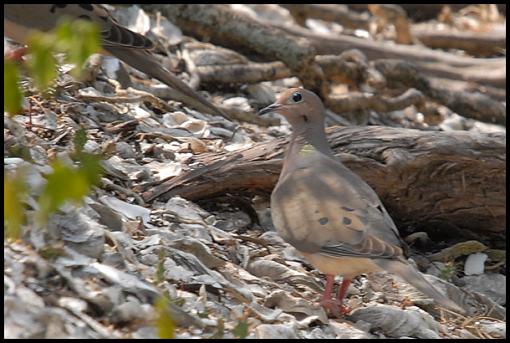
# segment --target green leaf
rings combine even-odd
[[[45,224],[50,214],[54,212],[64,203],[68,201],[79,203],[84,196],[90,191],[91,187],[99,182],[101,175],[101,168],[99,162],[99,157],[91,154],[81,153],[79,156],[80,167],[78,168],[66,164],[59,160],[52,163],[53,172],[47,176],[47,182],[43,190],[39,199],[39,211],[37,215],[37,219],[40,224]]]
[[[87,153],[82,152],[77,155],[79,164],[80,162],[80,167],[78,171],[79,176],[83,177],[87,182],[91,186],[99,184],[101,177],[102,173],[102,169],[100,163],[101,159],[99,155]]]
[[[56,59],[54,54],[58,52],[64,52],[66,61],[77,66],[71,73],[76,77],[80,77],[84,63],[90,55],[100,50],[100,31],[98,25],[85,20],[75,20],[71,21],[66,18],[57,25],[54,33],[33,32],[28,39],[29,52],[31,56],[27,63],[29,69],[29,73],[34,79],[34,81],[39,90],[46,94],[50,85],[57,77]]]
[[[225,331],[224,322],[223,318],[218,318],[217,323],[216,331],[208,338],[212,339],[223,339]]]
[[[454,264],[451,262],[447,262],[449,263],[445,263],[444,267],[439,271],[438,277],[445,280],[451,280],[451,279],[456,272],[456,268]]]
[[[16,145],[12,145],[5,148],[7,148],[7,154],[5,155],[12,157],[18,157],[28,162],[34,162],[31,155],[30,150],[30,148],[26,146]]]
[[[78,130],[77,130],[73,139],[73,142],[75,147],[75,151],[78,153],[80,153],[83,149],[83,148],[87,141],[87,135],[85,129],[81,128]]]
[[[209,311],[210,310],[206,309],[205,310],[201,312],[197,312],[197,316],[200,318],[208,318],[209,316]]]
[[[24,205],[22,202],[22,198],[27,194],[27,186],[24,180],[26,172],[22,169],[19,169],[14,172],[4,173],[4,226],[6,229],[4,232],[4,237],[14,239],[18,239],[20,236],[20,230],[21,226],[24,222],[25,216]]]
[[[165,279],[164,275],[165,271],[164,263],[166,255],[165,251],[164,250],[160,250],[158,254],[158,262],[156,268],[156,284],[158,284],[164,281]]]
[[[50,261],[54,261],[55,260],[59,257],[67,256],[66,252],[65,251],[63,242],[59,242],[53,245],[46,245],[42,247],[38,250],[39,255],[43,258]]]
[[[168,339],[175,338],[175,325],[171,313],[169,309],[169,301],[165,296],[161,296],[156,302],[155,306],[157,314],[156,326],[158,330],[158,334],[160,338],[164,339]]]
[[[236,337],[242,339],[246,338],[248,335],[248,326],[247,321],[243,320],[244,321],[239,321],[235,328],[232,330],[232,334]]]
[[[55,39],[52,35],[39,32],[36,32],[31,34],[28,40],[29,53],[31,54],[31,58],[27,62],[30,74],[34,79],[35,84],[41,92],[46,93],[50,85],[57,77],[56,60],[53,54],[54,53]]]
[[[76,65],[76,68],[71,71],[72,75],[79,78],[82,72],[82,67],[89,56],[99,51],[100,49],[100,31],[97,24],[86,20],[75,20],[71,21],[65,17],[59,24],[56,29],[56,35],[58,39],[58,49],[61,51],[66,53],[66,62]]]
[[[22,110],[22,105],[23,95],[20,89],[19,82],[19,74],[18,69],[13,61],[4,58],[4,111],[9,113],[11,115],[19,114]]]
[[[183,298],[181,297],[177,297],[170,300],[168,301],[171,303],[177,306],[182,307],[186,302],[187,301]]]

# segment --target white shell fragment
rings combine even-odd
[[[464,271],[465,275],[476,275],[483,274],[484,270],[484,264],[488,257],[486,254],[482,253],[477,253],[469,255],[465,262],[464,269]]]

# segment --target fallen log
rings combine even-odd
[[[369,31],[370,17],[365,14],[361,14],[349,10],[347,6],[336,4],[281,4],[280,6],[287,9],[299,25],[305,26],[306,19],[318,19],[326,21],[338,23],[344,27],[351,29],[361,29]]]
[[[296,26],[289,27],[272,23],[266,23],[298,37],[307,38],[316,50],[318,55],[337,55],[349,49],[357,49],[363,52],[369,60],[382,59],[399,59],[415,63],[421,71],[431,76],[461,80],[502,88],[506,88],[506,58],[476,58],[461,56],[441,51],[434,50],[419,46],[400,45],[390,44],[386,42],[377,42],[345,35],[337,35],[332,37]]]
[[[437,85],[433,86],[427,78],[420,72],[415,64],[400,60],[376,60],[371,63],[384,77],[386,81],[386,85],[391,88],[397,88],[401,87],[405,88],[414,87],[432,99],[448,107],[459,114],[466,117],[486,122],[502,125],[506,125],[506,107],[501,103],[490,98],[490,97],[480,93],[472,93],[460,91],[453,91],[442,86]]]
[[[463,235],[477,234],[488,235],[505,233],[506,223],[506,134],[498,133],[483,134],[470,132],[435,132],[372,126],[366,127],[335,127],[327,128],[329,141],[337,157],[375,189],[399,227],[405,227],[419,230],[438,229],[469,231]],[[145,191],[143,195],[145,201],[159,200],[164,201],[176,195],[192,200],[204,199],[227,193],[246,195],[262,194],[269,195],[277,181],[281,168],[283,151],[288,141],[282,138],[256,145],[252,147],[225,154],[204,154],[196,156],[196,161],[205,166],[166,181]]]
[[[412,4],[399,4],[407,13],[408,17],[416,21],[424,21],[437,18],[437,17],[442,11],[444,6],[448,6],[454,11],[458,11],[473,4]],[[348,8],[354,11],[368,11],[368,4],[348,4]],[[506,16],[506,4],[496,4],[497,8],[502,14]]]
[[[327,98],[329,91],[329,84],[325,78],[320,67],[316,64],[314,59],[316,54],[315,50],[307,39],[297,37],[288,34],[278,28],[266,25],[242,13],[236,11],[225,5],[209,4],[205,5],[197,4],[174,4],[170,5],[159,4],[155,5],[143,5],[144,10],[159,11],[174,23],[186,34],[220,45],[257,53],[270,59],[282,61],[298,76],[304,86],[318,94],[323,98]]]
[[[436,49],[458,49],[463,50],[472,55],[476,56],[485,57],[500,54],[506,49],[506,31],[480,32],[458,32],[442,31],[426,29],[416,29],[416,28],[412,30],[412,35],[429,48]]]

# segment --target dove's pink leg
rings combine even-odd
[[[320,305],[337,317],[341,316],[342,307],[342,303],[336,299],[332,299],[331,294],[333,289],[334,283],[334,275],[330,274],[326,274],[326,284],[324,293],[320,302]],[[339,310],[340,307],[340,312]]]
[[[344,278],[340,287],[338,291],[337,299],[340,304],[340,310],[342,314],[346,314],[350,312],[351,309],[348,307],[343,305],[343,300],[346,294],[348,288],[352,280]]]
[[[322,297],[321,302],[331,300],[331,293],[333,289],[334,283],[334,276],[330,274],[326,274],[326,284],[324,292]]]

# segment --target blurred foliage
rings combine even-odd
[[[24,211],[24,205],[22,201],[27,191],[27,186],[25,180],[26,172],[23,168],[19,168],[16,171],[4,172],[4,238],[6,237],[14,239],[18,239],[20,236],[20,229],[25,220]]]
[[[87,137],[86,132],[83,128],[80,128],[80,129],[76,131],[73,140],[75,152],[79,154],[82,153],[84,147],[87,141]]]
[[[185,304],[186,300],[184,298],[180,297],[175,297],[177,298],[170,299],[169,302],[177,306],[181,307]]]
[[[48,260],[52,261],[60,257],[66,256],[66,252],[65,251],[63,242],[58,242],[58,243],[51,245],[46,245],[42,247],[38,250],[39,255],[46,260]]]
[[[96,185],[100,182],[102,171],[100,164],[100,156],[82,151],[86,140],[85,130],[81,129],[76,132],[74,140],[75,149],[70,156],[77,165],[71,165],[59,158],[51,163],[52,172],[46,175],[46,183],[37,201],[39,206],[36,216],[37,223],[44,226],[47,222],[50,215],[66,202],[79,204],[84,196]],[[27,194],[26,173],[21,167],[15,172],[5,173],[4,178],[4,216],[5,236],[14,239],[20,238],[20,228],[24,221],[25,212],[22,200]]]
[[[20,113],[22,109],[22,104],[23,96],[21,91],[18,85],[19,81],[19,75],[18,70],[14,62],[4,58],[4,111],[9,113],[10,115],[14,115]]]
[[[101,176],[100,156],[84,152],[80,150],[74,152],[71,156],[79,163],[79,167],[71,166],[61,160],[57,160],[49,164],[53,168],[53,172],[46,176],[47,182],[39,198],[39,210],[36,217],[39,224],[45,225],[50,215],[57,210],[63,204],[68,201],[78,204],[84,196],[88,194],[91,188],[99,183]]]
[[[7,153],[3,153],[7,156],[12,157],[18,157],[28,162],[33,162],[33,159],[30,152],[30,148],[26,146],[16,145],[11,145],[7,147],[4,146],[4,150],[6,148]]]
[[[99,27],[90,21],[80,20],[72,21],[64,19],[56,28],[56,34],[58,45],[58,50],[66,53],[66,62],[74,64],[78,67],[74,69],[71,72],[74,77],[79,78],[82,72],[82,67],[89,56],[99,51],[100,49],[100,32]]]
[[[37,88],[44,93],[46,93],[50,85],[58,76],[56,65],[57,61],[54,55],[56,43],[55,36],[49,33],[33,32],[28,40],[28,51],[31,57],[26,64]]]
[[[214,339],[223,339],[224,337],[225,331],[224,322],[223,318],[218,318],[217,322],[217,326],[215,332],[209,337],[207,338]]]
[[[83,20],[67,21],[60,22],[55,31],[57,33],[49,33],[35,32],[28,38],[28,52],[31,56],[26,64],[29,73],[38,89],[47,94],[48,89],[57,77],[55,53],[65,52],[65,63],[72,63],[76,65],[73,75],[81,74],[84,63],[91,54],[99,50],[100,44],[100,32],[96,24]],[[49,215],[55,211],[66,201],[79,202],[82,197],[88,193],[91,187],[100,181],[100,172],[99,157],[82,151],[86,140],[85,131],[81,130],[75,135],[75,150],[71,157],[78,163],[78,167],[70,166],[59,160],[52,163],[53,172],[46,176],[47,183],[38,201],[40,207],[37,216],[38,221],[42,224],[46,223]],[[24,173],[19,171],[8,175],[4,175],[4,216],[5,236],[12,238],[19,238],[20,228],[24,221],[24,206],[21,200],[26,194],[27,188],[24,178]],[[21,113],[23,96],[19,86],[19,71],[15,62],[4,58],[4,110],[12,115]]]
[[[456,274],[457,270],[455,266],[454,262],[448,262],[446,263],[445,263],[443,268],[441,268],[438,274],[438,277],[447,281],[451,281],[452,277]]]
[[[165,251],[164,250],[160,250],[158,254],[158,260],[156,268],[156,274],[155,279],[157,285],[165,280],[164,276],[165,270],[164,263],[166,255]]]
[[[248,335],[248,324],[246,320],[240,320],[234,329],[232,330],[232,334],[236,337],[242,339],[246,338]]]
[[[167,297],[161,296],[156,302],[155,306],[157,314],[156,326],[158,330],[158,334],[160,338],[165,339],[175,338],[175,326],[169,307],[169,301]]]
[[[84,63],[90,55],[100,50],[100,30],[96,23],[80,19],[72,21],[64,18],[51,33],[35,32],[28,37],[28,52],[31,56],[27,61],[26,66],[29,74],[34,80],[35,85],[42,93],[47,95],[49,88],[58,75],[56,65],[55,53],[65,53],[64,62],[76,65],[71,74],[75,77],[79,78],[83,70]],[[18,68],[14,62],[4,58],[4,111],[13,115],[21,112],[22,93],[19,87],[19,75]]]
[[[48,217],[67,201],[70,201],[78,204],[84,196],[88,194],[93,185],[97,185],[101,179],[101,173],[100,156],[88,153],[83,151],[83,147],[87,141],[87,136],[84,129],[79,129],[74,136],[74,151],[71,155],[72,159],[79,163],[79,167],[70,166],[59,159],[49,164],[54,171],[45,178],[47,182],[39,198],[39,211],[37,215],[38,222],[43,225],[46,224]]]
[[[210,313],[208,309],[204,309],[204,311],[197,312],[197,316],[200,318],[208,318]]]

